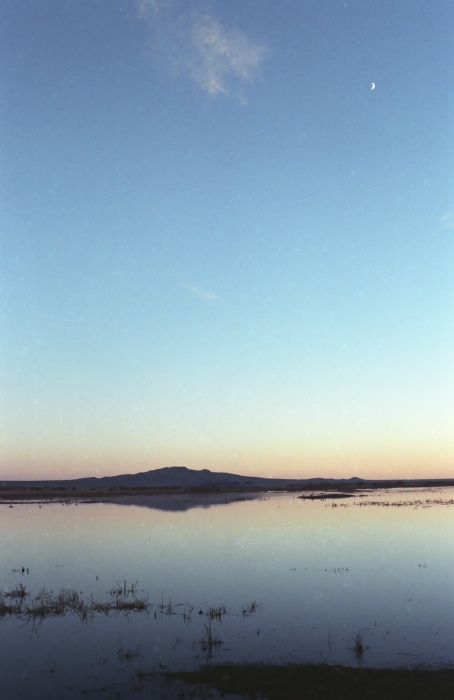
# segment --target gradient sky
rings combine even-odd
[[[0,0],[1,198],[1,478],[59,478],[134,472],[174,465],[267,476],[300,477],[454,477],[454,137],[453,42],[454,2],[447,0]]]

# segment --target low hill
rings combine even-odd
[[[322,478],[290,479],[244,476],[235,474],[211,471],[207,469],[198,470],[190,469],[184,466],[173,466],[131,474],[124,474],[115,476],[95,477],[62,480],[10,481],[0,481],[0,489],[37,489],[67,489],[88,490],[97,489],[101,490],[116,489],[160,489],[164,488],[179,489],[242,489],[301,489],[331,490],[335,489],[350,490],[361,488],[390,488],[397,487],[454,485],[454,479],[376,480],[367,480],[356,477],[345,479]]]
[[[108,489],[113,488],[161,488],[224,487],[287,488],[291,485],[312,485],[316,487],[333,484],[352,483],[359,484],[362,480],[355,478],[351,480],[339,480],[319,478],[309,479],[288,479],[244,476],[235,474],[211,471],[207,469],[195,470],[182,466],[173,466],[132,474],[124,474],[115,476],[78,478],[80,479],[31,481],[6,481],[0,482],[1,487],[56,487],[83,488],[87,489],[96,488]]]

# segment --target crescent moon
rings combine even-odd
[[[371,86],[371,90],[374,90],[376,86],[374,82],[372,82]]]

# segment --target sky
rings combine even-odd
[[[39,0],[0,0],[0,230],[0,398],[1,479],[53,479],[133,473],[174,465],[260,476],[398,478],[454,477],[454,176],[453,1],[447,0]]]

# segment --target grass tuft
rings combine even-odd
[[[363,632],[359,631],[353,638],[353,645],[351,648],[357,660],[361,660],[364,654],[370,647],[364,643],[364,639]]]
[[[208,623],[204,623],[204,633],[200,641],[200,644],[203,651],[207,652],[207,653],[210,658],[212,654],[215,647],[222,645],[222,640],[214,634],[212,626],[212,621],[209,617]]]

